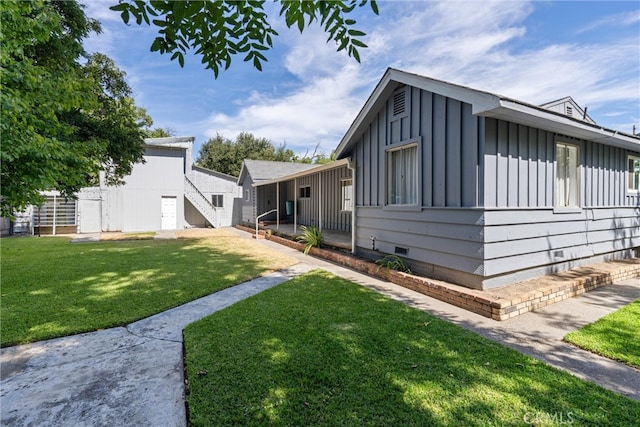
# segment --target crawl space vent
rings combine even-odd
[[[395,249],[395,254],[404,255],[406,255],[408,253],[408,249],[407,248],[399,247],[396,246]]]

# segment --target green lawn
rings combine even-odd
[[[511,425],[637,425],[640,414],[640,403],[612,393],[447,322],[329,274],[316,271],[285,283],[234,305],[189,326],[185,331],[186,364],[189,388],[189,418],[193,426],[224,425],[432,425],[436,426]]]
[[[587,350],[630,365],[640,369],[640,299],[604,317],[597,321],[567,335],[564,340]]]
[[[129,323],[293,263],[291,259],[272,254],[265,254],[263,247],[248,239],[222,235],[206,239],[114,241],[90,243],[69,243],[69,238],[59,237],[25,238],[6,238],[1,240],[1,345],[6,346],[106,328]]]

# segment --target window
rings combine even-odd
[[[631,191],[636,191],[636,192],[640,191],[640,157],[628,156],[628,190]]]
[[[212,195],[212,205],[217,208],[223,208],[223,202],[224,198],[222,194],[216,194]]]
[[[579,150],[577,146],[563,143],[557,143],[556,148],[556,205],[560,207],[579,207],[580,203],[579,191],[580,191],[578,159],[578,154]]]
[[[311,196],[311,187],[309,186],[302,186],[304,187],[300,187],[299,197],[302,198],[310,198]]]
[[[352,179],[341,180],[341,185],[342,211],[352,211],[353,205],[353,188]]]
[[[417,145],[408,145],[395,150],[389,151],[387,153],[387,205],[416,205],[418,200],[417,193]]]
[[[247,202],[251,200],[250,194],[250,190],[248,189],[246,189],[245,192],[245,201],[247,201]]]

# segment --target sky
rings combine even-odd
[[[187,55],[184,68],[169,57],[149,50],[158,29],[154,27],[123,24],[118,13],[107,9],[118,0],[81,0],[88,16],[100,20],[104,31],[85,40],[85,50],[107,54],[124,71],[137,105],[145,108],[154,121],[153,127],[171,128],[179,136],[195,136],[194,158],[204,142],[218,134],[230,139],[244,131],[269,139],[277,146],[284,144],[300,155],[312,152],[318,144],[320,152],[329,154],[338,144],[387,68],[391,67],[501,95],[537,105],[570,95],[600,125],[631,134],[634,124],[640,132],[640,1],[457,1],[378,1],[379,15],[373,14],[368,6],[356,9],[357,28],[367,33],[363,40],[369,47],[360,50],[361,64],[336,49],[319,26],[310,26],[301,35],[297,28],[287,29],[276,5],[266,2],[271,24],[279,33],[261,73],[237,56],[229,68],[216,78],[211,70],[206,70],[196,55]]]

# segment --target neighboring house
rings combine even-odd
[[[355,253],[378,258],[385,254],[396,254],[407,259],[415,272],[475,288],[485,289],[595,261],[633,256],[640,243],[640,138],[596,125],[572,99],[566,98],[547,104],[551,110],[494,94],[388,68],[336,149],[337,159],[349,159],[355,171],[352,181],[355,195],[353,237]],[[566,115],[569,106],[573,115]]]
[[[286,215],[286,201],[293,201],[293,195],[289,193],[285,187],[280,188],[277,184],[269,185],[260,185],[260,183],[272,181],[280,177],[304,171],[316,167],[316,165],[300,163],[267,161],[261,160],[244,160],[237,183],[242,189],[242,197],[240,218],[242,223],[254,225],[257,220],[274,221],[284,219]],[[280,219],[276,215],[276,211],[280,213]]]
[[[34,208],[31,217],[33,233],[40,234],[83,233],[109,231],[136,232],[211,226],[216,227],[229,226],[237,222],[233,215],[234,207],[239,201],[241,190],[236,184],[236,178],[195,166],[192,162],[193,137],[147,138],[145,142],[144,162],[135,165],[131,174],[125,178],[125,184],[120,186],[109,186],[104,184],[104,176],[100,180],[100,186],[81,189],[76,200],[62,198],[57,192],[45,192],[47,199],[42,208]]]

